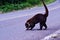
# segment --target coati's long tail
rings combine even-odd
[[[49,13],[48,9],[45,3],[44,4],[44,0],[42,0],[42,2],[45,8],[45,12],[44,16],[47,17],[48,17],[48,13]]]

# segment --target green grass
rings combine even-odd
[[[43,5],[41,4],[43,3],[39,0],[27,0],[27,2],[24,2],[23,4],[23,2],[19,4],[8,4],[8,3],[4,5],[0,6],[0,12],[9,12],[14,10],[18,10],[23,9],[28,7],[28,8],[36,5],[39,6]],[[55,1],[56,0],[45,0],[45,3],[48,4],[49,4]]]

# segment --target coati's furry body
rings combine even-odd
[[[46,21],[48,16],[48,12],[49,14],[48,9],[43,0],[41,0],[45,8],[45,14],[41,14],[39,13],[34,16],[28,20],[27,21],[25,24],[25,25],[27,29],[28,31],[28,29],[32,30],[34,28],[35,24],[40,23],[40,29],[41,31],[43,26],[44,26],[46,30],[47,28]]]

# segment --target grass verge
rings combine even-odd
[[[32,7],[33,7],[37,5],[37,6],[41,6],[42,4],[43,3],[39,1],[41,0],[36,1],[38,0],[31,1],[33,0],[29,0],[29,1],[23,3],[23,2],[19,4],[7,4],[0,6],[0,12],[9,12],[14,10],[18,10],[23,9],[29,7],[27,8]],[[45,3],[48,4],[49,4],[55,1],[56,0],[45,0]]]

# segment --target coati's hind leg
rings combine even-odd
[[[47,28],[47,27],[46,23],[43,24],[45,28],[44,30],[48,29]]]
[[[43,27],[43,23],[40,23],[40,29],[41,31]]]
[[[47,28],[47,26],[45,22],[41,22],[43,23],[40,23],[40,30],[42,30],[43,26],[46,28],[44,30],[48,29]]]

